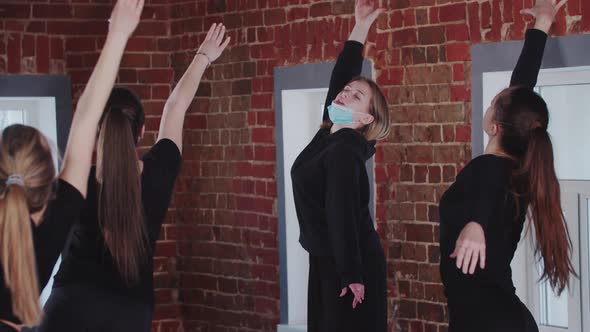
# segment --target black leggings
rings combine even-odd
[[[308,293],[308,332],[345,332],[349,331],[360,332],[385,332],[387,328],[387,299],[386,266],[384,254],[382,250],[376,253],[363,255],[363,280],[365,288],[365,300],[354,309],[352,307],[354,296],[349,288],[345,297],[340,298],[341,289],[340,280],[335,267],[334,259],[330,257],[310,256],[310,263]]]
[[[130,332],[149,332],[151,327],[152,309],[151,305],[125,296],[119,295],[111,291],[87,285],[70,285],[54,288],[44,308],[44,316],[41,325],[32,330],[38,332],[76,331],[85,332]],[[22,332],[32,331],[24,328]]]

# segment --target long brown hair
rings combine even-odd
[[[4,129],[0,141],[0,255],[6,285],[10,290],[12,301],[12,309],[15,315],[26,325],[35,325],[39,323],[41,315],[41,309],[39,305],[39,291],[30,215],[40,211],[45,207],[50,196],[56,173],[50,148],[45,138],[37,129],[22,125],[13,125]]]
[[[550,136],[547,131],[549,120],[549,111],[543,98],[527,87],[512,87],[500,93],[494,106],[495,110],[495,120],[500,128],[499,144],[503,151],[518,161],[518,166],[513,173],[513,182],[517,196],[524,201],[529,208],[529,218],[534,226],[536,242],[535,247],[535,253],[543,259],[543,272],[541,278],[548,280],[552,288],[560,294],[568,285],[570,273],[576,275],[570,259],[570,255],[572,248],[568,230],[561,206],[560,186],[555,172],[553,149]]]
[[[376,83],[372,80],[362,76],[357,76],[348,83],[359,81],[366,83],[370,88],[372,95],[369,107],[369,112],[374,118],[373,122],[359,129],[359,132],[368,140],[378,140],[386,138],[389,134],[390,131],[389,114],[387,101],[384,95]],[[322,128],[328,128],[332,126],[332,122],[328,119],[322,124]]]
[[[98,218],[106,245],[114,260],[121,276],[127,283],[138,282],[141,270],[147,259],[147,231],[144,221],[144,214],[141,187],[141,176],[136,153],[136,146],[144,121],[143,108],[140,101],[131,91],[121,88],[114,88],[109,98],[101,123],[97,147],[98,212]]]

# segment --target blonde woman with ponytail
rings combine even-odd
[[[88,180],[99,121],[114,83],[119,64],[127,41],[137,25],[143,6],[143,0],[119,0],[112,13],[109,37],[85,89],[78,102],[70,131],[65,155],[57,184],[57,191],[51,195],[56,176],[50,147],[44,136],[34,128],[22,125],[13,125],[4,129],[0,138],[0,254],[2,272],[0,276],[0,332],[26,330],[25,326],[38,325],[43,317],[39,302],[39,288],[44,286],[49,279],[54,265],[61,253],[72,224],[78,219],[86,197]]]
[[[39,131],[31,127],[20,125],[12,125],[3,131],[0,141],[0,258],[2,265],[0,300],[0,331],[10,331],[18,324],[34,324],[40,319],[41,311],[38,298],[40,281],[47,282],[47,278],[37,275],[35,248],[41,241],[34,241],[39,235],[46,236],[50,230],[40,224],[41,218],[51,194],[56,172],[54,168],[51,151],[46,140]],[[66,230],[59,239],[52,243],[58,255],[67,233],[68,224],[66,220],[63,225]],[[54,219],[48,222],[59,223]]]

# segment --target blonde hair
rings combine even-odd
[[[372,80],[362,76],[357,76],[348,83],[359,81],[366,83],[370,88],[372,95],[369,107],[369,112],[374,118],[373,122],[359,129],[358,130],[368,141],[385,139],[390,134],[389,112],[386,98],[376,83]],[[328,128],[332,126],[332,122],[328,119],[322,124],[321,128]]]
[[[45,206],[51,195],[51,188],[55,178],[55,169],[50,148],[45,138],[37,129],[22,125],[12,125],[3,130],[0,141],[0,256],[6,285],[11,294],[13,313],[26,325],[37,325],[41,317],[41,309],[39,303],[39,290],[33,241],[30,218],[31,214],[41,211]],[[8,178],[16,175],[24,183],[15,183]]]

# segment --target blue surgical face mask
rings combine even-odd
[[[333,124],[338,125],[349,125],[358,122],[353,120],[353,115],[354,111],[341,105],[335,104],[333,103],[328,107],[329,117]]]

